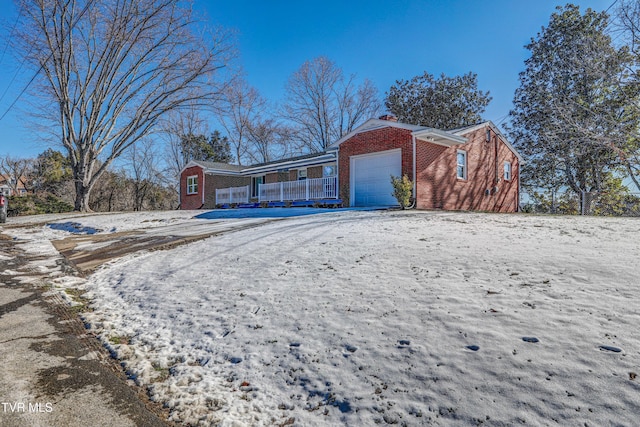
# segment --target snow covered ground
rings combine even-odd
[[[87,289],[94,311],[84,315],[91,326],[122,359],[136,380],[148,386],[153,397],[169,405],[174,421],[206,425],[465,425],[636,425],[640,411],[640,320],[639,223],[638,219],[417,212],[358,212],[348,211],[288,219],[222,235],[166,251],[133,254],[104,266],[77,286]],[[75,218],[81,225],[106,229],[95,216]],[[134,229],[141,215],[123,215]]]

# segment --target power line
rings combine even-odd
[[[0,58],[0,64],[2,64],[3,60],[8,49],[9,45],[14,33],[21,15],[23,10],[23,3],[20,3],[20,8],[16,17],[16,19],[10,33],[6,43],[1,57]]]
[[[0,97],[0,102],[2,102],[2,101],[6,95],[19,74],[23,66],[26,59],[23,59],[13,76],[6,88],[5,90]]]
[[[54,54],[53,50],[48,56],[45,61],[41,63],[41,64],[30,80],[20,92],[16,98],[9,106],[4,113],[0,117],[1,122],[5,117],[15,105],[21,97],[35,80],[44,67],[44,65],[51,59]],[[74,22],[72,22],[69,28],[71,32],[95,0],[88,0],[85,6],[81,11]]]

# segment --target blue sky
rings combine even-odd
[[[514,92],[518,84],[518,73],[523,70],[527,52],[523,47],[548,21],[556,6],[566,4],[543,0],[450,0],[400,1],[360,0],[344,1],[326,0],[321,2],[303,1],[218,1],[196,0],[196,9],[212,22],[236,30],[239,54],[238,65],[243,68],[248,82],[255,87],[270,101],[277,102],[282,100],[287,79],[303,62],[321,55],[329,57],[348,74],[356,74],[359,79],[368,78],[378,87],[381,99],[396,80],[407,79],[423,73],[457,75],[472,71],[478,74],[479,89],[490,91],[493,99],[483,116],[499,124],[503,122],[511,107]],[[38,142],[22,119],[26,99],[22,99],[0,122],[0,157],[8,154],[19,157],[34,156],[48,147]],[[0,54],[0,115],[4,114],[31,76],[33,71],[18,70],[16,80],[9,84],[16,74],[16,63],[8,52],[2,56],[6,44],[3,39]],[[15,21],[16,11],[9,0],[1,0],[0,17],[10,25]],[[608,8],[614,0],[587,0],[574,3],[600,11]]]

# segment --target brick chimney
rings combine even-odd
[[[380,120],[382,120],[396,122],[398,121],[398,118],[395,116],[390,114],[386,114],[379,117]]]

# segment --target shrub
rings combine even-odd
[[[393,196],[395,197],[402,209],[406,209],[410,204],[413,186],[413,183],[406,174],[401,177],[402,178],[391,175],[391,183],[393,187]]]
[[[73,211],[73,205],[70,204],[50,194],[40,195],[26,194],[28,195],[12,196],[9,198],[8,211],[11,216],[32,215],[36,214],[57,213],[68,212]]]

